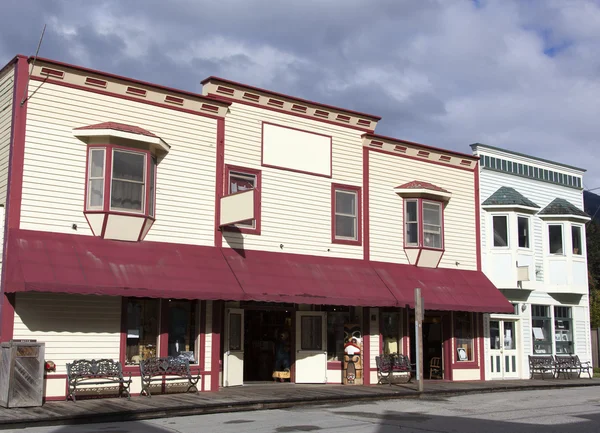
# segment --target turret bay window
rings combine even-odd
[[[519,216],[517,217],[518,235],[518,244],[519,248],[523,248],[528,249],[530,248],[530,217]]]
[[[563,240],[563,226],[560,224],[550,224],[548,226],[549,254],[564,255]]]
[[[405,199],[405,208],[404,212],[405,222],[404,229],[405,243],[405,247],[423,247],[435,249],[443,249],[443,208],[441,202],[432,201],[420,199]]]
[[[493,221],[493,247],[509,247],[508,238],[508,215],[495,215],[492,217]]]
[[[582,244],[582,230],[581,226],[575,225],[571,225],[572,241],[572,249],[573,255],[579,255],[579,256],[583,255]]]
[[[332,189],[332,243],[338,243],[354,245],[361,245],[362,240],[361,229],[361,188],[353,186],[333,184]]]

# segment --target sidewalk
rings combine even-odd
[[[536,380],[457,382],[425,381],[423,394],[418,393],[414,383],[407,384],[360,386],[314,385],[299,385],[284,383],[261,383],[232,388],[224,388],[217,392],[208,392],[197,394],[180,394],[158,395],[151,397],[132,397],[131,400],[113,398],[82,400],[76,403],[63,401],[46,403],[41,407],[8,409],[0,408],[0,429],[99,422],[114,422],[189,415],[286,408],[302,405],[337,404],[348,402],[388,399],[417,398],[439,398],[463,394],[559,388],[591,386],[600,386],[600,379],[548,379]]]

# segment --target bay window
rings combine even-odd
[[[508,215],[495,215],[492,217],[493,223],[493,247],[509,247],[508,238]]]
[[[582,244],[582,230],[581,226],[575,225],[571,225],[572,243],[572,251],[573,255],[579,255],[579,256],[583,255]]]
[[[352,186],[344,185],[332,184],[332,243],[339,243],[355,245],[360,245],[362,240],[361,237],[361,223],[360,219],[361,207],[361,188]]]
[[[532,317],[532,333],[534,349],[534,354],[552,354],[552,335],[550,311],[549,306],[539,305],[531,305]]]
[[[550,254],[562,255],[564,254],[563,243],[563,226],[560,224],[549,224],[548,227],[549,251]]]
[[[405,199],[404,216],[405,220],[404,227],[404,239],[405,247],[425,247],[435,249],[443,249],[443,210],[441,202],[425,200],[420,199]]]
[[[557,354],[574,354],[573,333],[573,324],[571,312],[571,307],[559,306],[554,306],[555,344]]]
[[[526,249],[530,248],[530,226],[529,221],[530,221],[529,217],[518,216],[517,220],[518,232],[518,244],[519,248],[526,248]]]

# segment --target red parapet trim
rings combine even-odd
[[[326,111],[320,110],[315,110],[314,115],[318,117],[327,118],[328,118],[330,113]]]
[[[229,88],[222,86],[218,86],[216,90],[218,93],[222,93],[228,95],[234,95],[235,92],[234,89]]]
[[[387,140],[392,142],[405,144],[418,146],[432,151],[450,154],[471,160],[478,160],[479,158],[472,155],[464,153],[436,147],[415,142],[413,142],[397,138],[389,137],[377,134],[367,133],[362,136],[363,138],[376,139]]]
[[[246,101],[214,94],[207,94],[211,99],[233,103],[238,103],[258,108],[272,111],[292,116],[330,124],[357,130],[366,133],[372,133],[374,130],[352,125],[344,124],[327,119],[320,118],[298,112],[293,112],[271,106],[262,105],[254,102]]]
[[[370,352],[371,348],[370,339],[370,307],[364,307],[363,310],[363,385],[370,385]]]
[[[220,200],[224,193],[225,189],[225,166],[224,161],[225,119],[218,119],[217,124],[216,151],[216,171],[215,194],[215,209],[214,216],[215,214],[214,227],[214,243],[217,248],[222,248],[222,233],[220,229]]]
[[[200,303],[199,314],[200,318],[199,341],[199,365],[201,369],[205,367],[206,351],[206,318],[207,302],[203,299]],[[205,391],[204,378],[202,378],[200,382],[201,387],[200,388],[201,391]]]
[[[363,260],[370,261],[370,229],[369,206],[369,150],[365,147],[363,150],[363,218],[363,225],[364,229],[363,234]]]
[[[11,67],[18,62],[19,59],[23,59],[27,60],[27,56],[21,55],[15,55],[11,60],[7,62],[4,66],[0,67],[0,75],[5,72],[5,70]]]
[[[243,98],[246,99],[256,102],[257,102],[260,100],[260,96],[258,95],[247,92],[246,91],[243,95]]]
[[[262,190],[262,174],[261,170],[253,169],[245,167],[226,164],[225,167],[225,173],[224,180],[225,184],[223,189],[226,195],[231,195],[229,188],[230,188],[229,176],[231,171],[254,175],[256,178],[256,185],[254,189],[254,204],[255,226],[254,228],[246,227],[240,227],[234,226],[235,223],[220,228],[224,231],[233,231],[246,234],[261,235],[261,212]]]
[[[213,309],[212,337],[211,372],[211,391],[219,391],[219,386],[221,347],[221,332],[223,320],[223,301],[213,301],[212,307]]]
[[[43,67],[42,67],[40,71],[40,75],[45,75],[49,77],[55,77],[53,78],[63,79],[65,74],[64,71]]]
[[[9,341],[13,338],[14,332],[14,314],[15,310],[16,298],[15,293],[4,293],[1,297],[1,301],[2,303],[0,311],[1,312],[0,333],[0,342],[5,342]]]
[[[333,106],[304,99],[280,93],[252,86],[229,80],[214,76],[210,76],[201,81],[203,85],[210,81],[216,81],[260,92],[266,93],[273,96],[286,98],[298,102],[306,104],[314,105],[329,109],[337,110],[355,115],[372,119],[377,121],[381,120],[381,116],[377,116],[369,114]]]
[[[327,370],[343,370],[342,361],[328,361],[327,364]]]
[[[66,82],[63,82],[50,79],[43,79],[32,75],[31,80],[64,86],[70,88],[86,91],[103,95],[151,105],[158,107],[174,110],[217,120],[223,118],[218,116],[213,115],[199,111],[187,109],[188,108],[178,107],[144,99],[140,99],[140,98],[112,92],[98,88],[92,88]]]
[[[282,101],[271,98],[270,98],[267,103],[270,105],[277,106],[275,107],[280,107],[280,108],[284,106],[284,102]]]
[[[96,86],[104,88],[106,88],[108,83],[106,82],[108,81],[98,79],[91,77],[86,77],[85,84],[87,85]]]
[[[339,244],[361,246],[362,244],[362,228],[363,224],[362,217],[362,188],[357,186],[332,183],[331,188],[331,240],[332,244]],[[336,191],[348,191],[356,193],[357,201],[357,216],[356,214],[357,222],[357,240],[345,239],[337,239],[335,235],[336,222],[336,204],[335,199],[336,195]]]
[[[480,183],[479,166],[479,162],[477,162],[474,169],[474,187],[475,189],[474,194],[475,210],[476,242],[477,269],[480,273],[482,269],[481,232],[480,197]]]
[[[473,169],[462,166],[452,165],[452,164],[436,161],[430,159],[426,159],[410,155],[397,153],[398,152],[389,151],[384,149],[372,148],[371,146],[370,150],[376,152],[387,154],[422,162],[427,163],[438,165],[455,169],[469,171],[473,171]]]
[[[149,87],[163,91],[176,93],[197,98],[206,100],[207,99],[204,95],[183,90],[160,85],[132,78],[84,67],[76,65],[45,58],[37,57],[35,62],[47,63],[62,67],[70,68],[89,73],[106,77],[123,81],[130,83]],[[22,58],[31,63],[35,58],[32,56],[28,58],[24,56],[19,56],[17,57]]]
[[[138,88],[132,86],[128,86],[126,90],[126,93],[135,95],[143,97],[146,97],[147,95],[147,90]]]

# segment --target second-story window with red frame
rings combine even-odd
[[[347,185],[332,184],[332,243],[338,243],[354,245],[361,245],[362,240],[361,227],[361,188]]]
[[[254,219],[239,222],[229,226],[225,226],[224,229],[229,231],[234,230],[250,234],[260,234],[261,226],[261,171],[259,170],[242,167],[226,165],[226,195],[230,195],[250,190],[255,190],[254,205]]]
[[[405,247],[413,247],[417,248],[422,247],[436,249],[443,249],[443,206],[441,202],[416,198],[414,199],[405,199],[404,204],[405,207],[404,212],[404,231]]]

